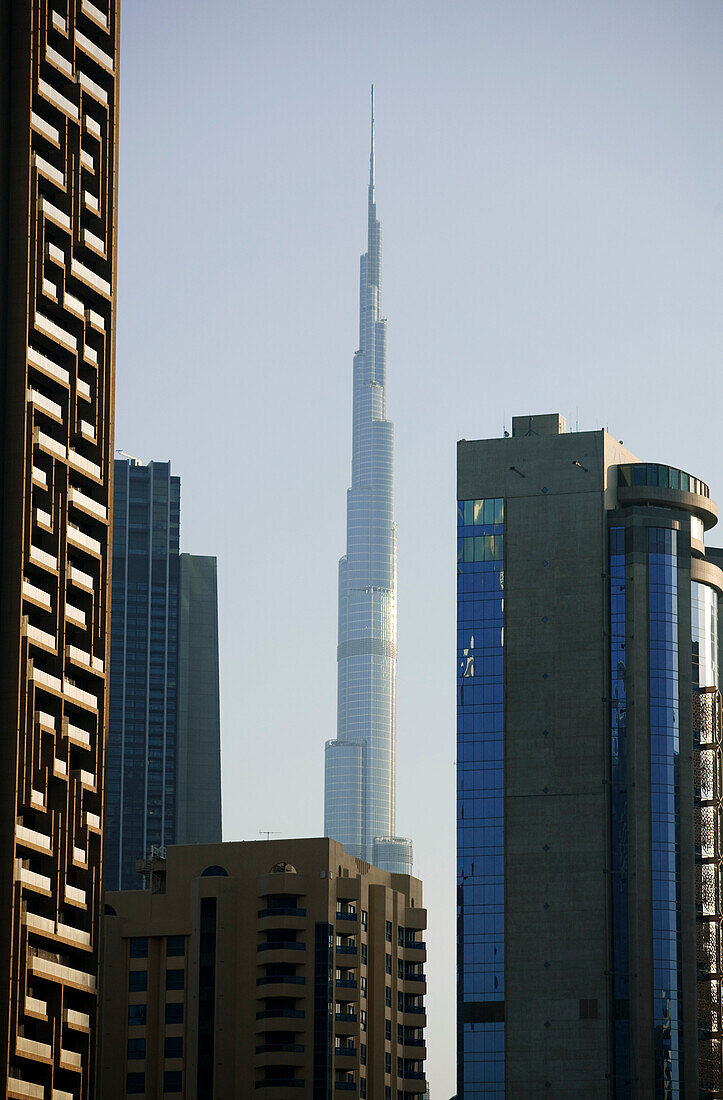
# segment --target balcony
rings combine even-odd
[[[337,945],[335,949],[337,954],[341,954],[357,956],[358,950],[355,944],[343,944],[341,945]]]
[[[265,975],[256,979],[257,986],[268,985],[286,985],[290,986],[301,985],[305,985],[305,976],[291,975]],[[280,991],[274,990],[274,995],[283,995]]]
[[[349,1045],[339,1045],[335,1046],[334,1051],[335,1056],[344,1057],[356,1057],[357,1049],[355,1045],[351,1044]]]
[[[406,1072],[403,1082],[403,1091],[405,1095],[424,1095],[427,1085],[425,1076],[423,1073],[413,1076]]]
[[[357,1087],[355,1081],[336,1081],[334,1084],[334,1091],[339,1091],[356,1092]]]
[[[281,1098],[283,1100],[282,1093],[278,1090],[290,1088],[305,1088],[305,1080],[296,1078],[289,1077],[287,1078],[282,1078],[257,1081],[255,1084],[256,1089],[268,1090],[269,1095]]]
[[[303,1054],[304,1050],[304,1046],[300,1044],[270,1043],[258,1045],[255,1049],[255,1054],[278,1053],[286,1053]]]
[[[267,1067],[290,1070],[303,1068],[305,1063],[304,1046],[300,1044],[270,1044],[260,1044],[256,1049],[255,1065],[258,1070]]]
[[[358,985],[356,981],[336,980],[335,985],[336,999],[341,1002],[353,1002],[358,1000],[359,994]]]
[[[341,911],[337,910],[336,915],[336,921],[354,922],[358,922],[359,918],[358,912],[354,911]]]
[[[306,945],[303,941],[289,940],[275,940],[273,941],[267,941],[257,945],[257,952],[276,950],[284,950],[282,951],[293,950],[298,951],[305,950]]]
[[[334,1018],[334,1022],[336,1033],[342,1035],[356,1032],[358,1025],[358,1015],[354,1012],[346,1012],[344,1013],[335,1013]]]
[[[284,1008],[275,1008],[260,1011],[256,1013],[256,1020],[262,1020],[277,1019],[281,1018],[286,1019],[305,1019],[305,1014],[304,1010]]]
[[[258,910],[257,915],[259,919],[270,917],[285,916],[290,916],[304,918],[307,916],[307,910],[304,908],[292,907],[273,907]]]

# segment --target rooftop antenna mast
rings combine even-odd
[[[271,835],[282,835],[282,833],[280,832],[268,830],[259,830],[259,835],[265,837],[266,841],[270,840]]]

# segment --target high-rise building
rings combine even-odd
[[[110,893],[104,927],[104,966],[100,1093],[104,1100],[140,1093],[150,1100],[174,1094],[204,1100],[295,1096],[329,1100],[344,1091],[369,1100],[396,1100],[425,1094],[425,911],[420,880],[384,872],[353,857],[328,838],[172,847],[165,858],[148,861],[146,890]]]
[[[180,478],[171,474],[170,463],[117,459],[115,464],[111,659],[105,851],[107,889],[131,889],[142,884],[135,868],[137,860],[168,844],[221,841],[220,740],[216,558],[179,554]]]
[[[374,103],[372,87],[371,147],[368,198],[368,249],[361,258],[359,350],[355,354],[353,372],[352,484],[347,494],[347,550],[339,565],[338,684],[337,738],[325,744],[325,832],[359,857],[389,871],[409,873],[412,863],[412,846],[409,840],[395,836],[396,675],[396,595],[397,575],[396,530],[393,514],[393,424],[386,419],[386,321],[381,312],[381,230],[375,206]]]
[[[0,7],[0,718],[0,1043],[4,1063],[2,1093],[18,1100],[84,1100],[93,1096],[100,908],[102,894],[101,843],[107,664],[110,633],[108,527],[112,503],[116,238],[118,12],[116,0],[66,0],[56,4],[1,0]]]
[[[562,416],[514,417],[511,438],[458,443],[458,1097],[540,1096],[663,1100],[723,1096],[721,973],[721,735],[717,611],[723,587],[723,551],[705,546],[704,534],[718,519],[706,484],[674,466],[642,462],[605,431],[568,433]]]

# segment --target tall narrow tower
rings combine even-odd
[[[97,1092],[94,1073],[102,895],[102,828],[109,647],[115,327],[119,0],[0,0],[0,731],[0,1095],[17,1100],[90,1100]]]
[[[339,564],[338,687],[337,739],[327,742],[325,753],[325,833],[356,855],[388,871],[411,872],[411,842],[395,836],[396,643],[396,528],[393,516],[393,424],[386,419],[386,321],[381,314],[381,231],[375,204],[374,90],[372,85],[370,172],[368,194],[368,247],[360,262],[360,334],[353,367],[353,425],[351,486],[347,494],[347,549]]]

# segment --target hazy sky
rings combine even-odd
[[[674,463],[708,480],[713,496],[723,501],[723,458],[720,441],[723,261],[723,7],[718,0],[386,0],[124,1],[122,30],[116,446],[147,460],[169,460],[182,479],[181,548],[219,558],[225,837],[257,840],[261,829],[302,837],[322,832],[323,742],[335,735],[337,562],[345,544],[345,493],[350,475],[352,355],[357,345],[358,256],[365,249],[369,82],[376,84],[378,213],[383,227],[384,309],[389,319],[388,412],[396,427],[396,511],[399,535],[398,832],[412,837],[429,910],[428,1068],[433,1100],[447,1100],[454,1092],[455,441],[501,434],[513,414],[561,411],[584,430],[606,426],[642,458]]]

